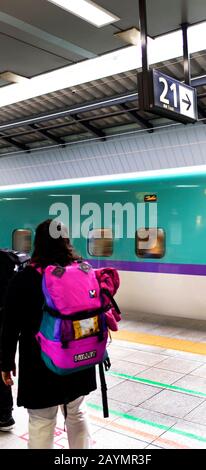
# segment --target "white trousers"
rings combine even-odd
[[[58,406],[41,409],[28,409],[29,417],[29,436],[28,449],[49,449],[53,448],[54,436],[54,432],[57,418]],[[71,449],[87,449],[92,447],[92,441],[89,426],[85,401],[85,397],[82,396],[67,404],[67,416],[65,422],[67,432],[69,447]],[[61,410],[64,416],[63,404]]]

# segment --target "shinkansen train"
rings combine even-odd
[[[187,317],[206,320],[206,166],[178,169],[82,179],[77,179],[0,187],[0,248],[12,248],[19,251],[31,252],[36,226],[42,221],[49,218],[62,220],[77,251],[95,267],[104,266],[115,266],[120,273],[121,285],[117,299],[123,312],[140,312]],[[54,236],[66,236],[61,233],[54,233]]]

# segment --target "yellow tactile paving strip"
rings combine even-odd
[[[168,337],[166,336],[161,336],[143,333],[139,333],[133,332],[126,330],[121,330],[116,332],[112,335],[114,339],[127,341],[161,347],[167,349],[172,349],[181,351],[190,352],[196,354],[206,355],[206,343],[202,343],[186,340]]]

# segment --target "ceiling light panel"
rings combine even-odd
[[[49,2],[54,4],[59,7],[73,14],[94,25],[97,27],[101,27],[119,20],[119,18],[103,8],[97,5],[93,2],[89,0],[48,0]]]

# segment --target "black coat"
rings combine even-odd
[[[10,284],[6,304],[3,323],[2,342],[2,360],[1,369],[4,371],[10,371],[14,368],[15,354],[18,340],[19,338],[19,373],[18,388],[17,405],[29,408],[45,408],[70,402],[82,395],[86,395],[90,392],[96,389],[96,382],[95,367],[94,367],[65,376],[60,376],[50,371],[46,366],[41,358],[40,351],[35,335],[38,331],[40,326],[42,315],[43,295],[41,285],[42,277],[33,267],[26,267],[24,271],[17,274]]]

